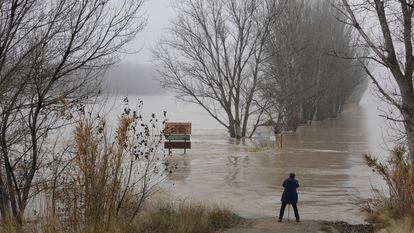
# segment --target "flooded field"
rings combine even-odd
[[[226,205],[242,216],[251,218],[266,217],[277,217],[282,189],[281,184],[290,172],[295,172],[300,183],[299,196],[299,209],[302,219],[315,219],[340,220],[356,223],[364,221],[362,215],[354,203],[354,198],[371,197],[371,186],[382,187],[382,182],[364,163],[362,154],[371,152],[383,156],[387,153],[383,143],[383,120],[377,116],[371,99],[366,100],[361,106],[348,107],[337,119],[313,123],[308,126],[301,126],[297,132],[284,134],[283,150],[271,149],[259,152],[250,152],[249,148],[261,144],[270,145],[272,132],[263,130],[253,139],[238,143],[228,138],[228,134],[206,114],[195,106],[177,104],[168,97],[143,97],[147,112],[161,112],[162,106],[147,105],[153,102],[166,103],[171,121],[193,121],[192,149],[184,156],[182,150],[175,150],[171,162],[178,165],[176,171],[168,176],[166,184],[173,197],[183,200],[197,200]]]

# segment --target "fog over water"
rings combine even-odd
[[[317,219],[340,220],[355,222],[363,221],[362,215],[353,203],[354,197],[371,197],[371,186],[383,188],[381,180],[364,164],[362,153],[372,153],[382,156],[386,155],[387,147],[384,143],[385,128],[384,119],[378,116],[377,102],[368,91],[359,106],[350,106],[336,119],[315,122],[308,126],[301,126],[297,133],[285,133],[283,151],[272,150],[254,153],[248,150],[254,145],[271,143],[271,131],[263,129],[252,139],[238,144],[230,139],[225,129],[214,120],[197,105],[179,102],[171,95],[155,95],[129,96],[131,104],[138,98],[144,101],[143,115],[149,118],[152,112],[160,116],[163,110],[167,110],[169,121],[193,122],[192,149],[184,156],[181,150],[174,151],[174,155],[170,160],[179,167],[174,173],[169,175],[165,185],[172,197],[180,199],[198,200],[227,205],[243,217],[276,217],[280,202],[282,190],[281,184],[290,171],[295,171],[301,185],[299,192],[299,206],[302,219]],[[121,103],[123,99],[119,96],[116,101]],[[116,107],[114,111],[120,112]]]

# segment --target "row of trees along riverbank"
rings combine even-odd
[[[265,122],[272,122],[277,126],[293,126],[308,120],[321,120],[339,114],[350,96],[361,96],[366,86],[366,74],[362,65],[357,61],[350,59],[343,59],[338,56],[363,56],[365,50],[357,50],[354,46],[356,36],[351,27],[336,19],[345,19],[336,8],[326,1],[269,1],[251,0],[233,1],[215,0],[206,2],[201,0],[185,0],[176,4],[177,16],[171,23],[168,36],[163,39],[154,54],[159,62],[159,68],[164,86],[174,91],[179,98],[200,105],[214,118],[228,130],[231,137],[239,138],[253,135],[257,127]]]

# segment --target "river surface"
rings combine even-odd
[[[193,123],[192,148],[184,155],[181,150],[175,150],[171,162],[178,165],[177,171],[169,175],[165,184],[172,197],[183,200],[193,200],[222,204],[230,208],[243,217],[253,218],[266,217],[277,217],[280,204],[280,197],[283,191],[281,184],[290,172],[295,172],[300,183],[298,208],[302,219],[315,219],[340,220],[356,223],[363,222],[363,216],[354,203],[354,198],[366,198],[372,196],[371,187],[384,188],[380,179],[364,164],[362,153],[372,153],[384,157],[387,153],[387,148],[384,144],[385,121],[379,117],[374,98],[367,94],[359,106],[348,107],[337,119],[315,122],[310,125],[300,127],[296,133],[284,133],[282,150],[272,149],[253,153],[251,148],[258,145],[272,145],[271,131],[263,129],[253,139],[238,143],[228,138],[227,132],[198,106],[177,102],[172,96],[140,96],[144,101],[144,112],[149,114],[153,112],[158,113],[167,110],[170,121],[187,121]]]

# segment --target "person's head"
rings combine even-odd
[[[295,177],[295,172],[294,174],[293,172],[289,174],[289,178],[290,178],[294,179]]]

